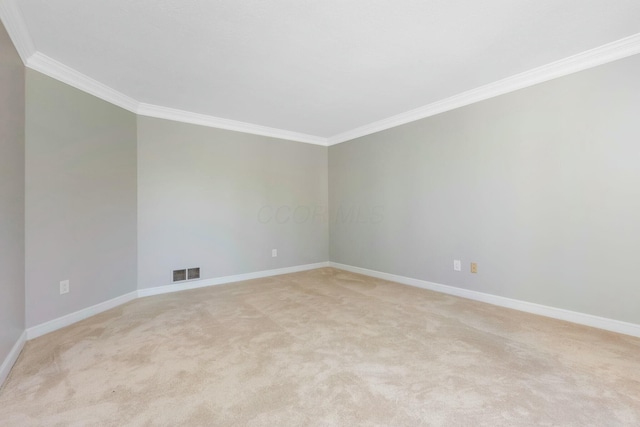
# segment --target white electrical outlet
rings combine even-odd
[[[454,260],[453,263],[453,267],[454,271],[461,271],[461,260]]]
[[[59,283],[59,288],[61,296],[63,294],[69,293],[70,289],[70,281],[68,280],[64,280]]]
[[[272,249],[272,257],[277,257],[277,249]]]

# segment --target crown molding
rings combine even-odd
[[[193,124],[276,138],[326,146],[326,138],[252,124],[243,122],[220,118],[192,112],[139,102],[132,98],[40,52],[36,52],[26,62],[27,67],[67,84],[73,87],[139,115],[164,119]]]
[[[382,120],[329,137],[327,145],[330,146],[425,118],[534,85],[591,68],[636,54],[640,53],[640,33],[628,37],[551,63],[447,98]]]
[[[64,64],[37,51],[31,39],[16,0],[0,0],[0,18],[4,24],[19,54],[26,66],[92,95],[140,115],[282,139],[326,146],[334,145],[405,124],[501,95],[640,53],[640,33],[495,82],[464,92],[442,100],[381,120],[338,134],[328,138],[211,116],[152,104],[142,103]]]
[[[35,46],[31,38],[16,0],[0,0],[0,19],[4,25],[16,49],[24,64],[27,64],[28,59],[36,52]]]
[[[196,113],[151,104],[141,103],[136,111],[139,115],[170,120],[187,123],[222,129],[294,141],[324,146],[327,146],[327,139],[322,137],[258,125]]]
[[[144,103],[138,101],[36,50],[28,31],[16,0],[0,0],[0,17],[19,55],[26,66],[43,74],[139,115],[158,118],[264,136],[326,146],[327,138],[227,119],[166,107]]]
[[[127,110],[135,113],[139,105],[138,101],[74,69],[62,63],[39,52],[35,52],[26,63],[27,67],[67,84],[75,88],[90,94]]]

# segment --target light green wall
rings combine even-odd
[[[27,74],[26,163],[26,286],[27,328],[141,288],[168,285],[171,269],[199,266],[205,279],[326,261],[332,261],[640,324],[640,289],[633,278],[640,233],[640,152],[636,145],[640,132],[636,113],[640,110],[640,57],[636,56],[386,131],[328,148],[138,116],[30,70]],[[70,278],[72,293],[60,297],[57,282]],[[452,259],[464,260],[464,272],[452,272]],[[474,276],[467,271],[469,261],[479,262],[480,272]],[[332,207],[329,222],[325,217],[327,204]],[[278,258],[271,258],[272,248],[278,248]]]
[[[24,66],[3,26],[0,21],[0,273],[0,366],[8,355],[25,328],[24,257],[24,124],[25,87]],[[3,379],[0,371],[0,386]]]
[[[139,263],[138,287],[143,288],[169,285],[173,269],[200,267],[204,279],[328,261],[327,186],[327,151],[325,147],[145,117],[138,117],[138,221]],[[276,259],[271,256],[271,249],[279,250]]]
[[[136,193],[136,115],[32,70],[27,70],[26,111],[26,312],[27,328],[136,290],[136,262]],[[59,295],[59,281],[69,279],[71,293]]]
[[[327,148],[323,147],[157,119],[140,117],[34,71],[27,69],[26,153],[26,325],[31,327],[142,288],[169,284],[171,269],[199,266],[203,279],[328,261],[327,186]],[[59,295],[59,282],[66,279],[71,281],[71,293]],[[279,250],[276,259],[270,256],[274,248]]]
[[[640,288],[637,273],[640,245],[640,58],[635,56],[332,147],[329,151],[330,231],[330,259],[335,262],[640,324]],[[463,260],[463,272],[453,272],[453,259]],[[469,262],[479,263],[479,274],[469,273]]]

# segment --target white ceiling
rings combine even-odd
[[[329,138],[562,59],[640,33],[640,0],[239,0],[18,0],[17,4],[35,50],[139,102],[319,137]]]

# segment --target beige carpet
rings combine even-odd
[[[577,426],[640,426],[640,339],[583,327],[327,268],[313,271],[140,299],[27,343],[0,395],[0,426],[124,426],[181,425],[196,426],[507,426],[530,425]]]

